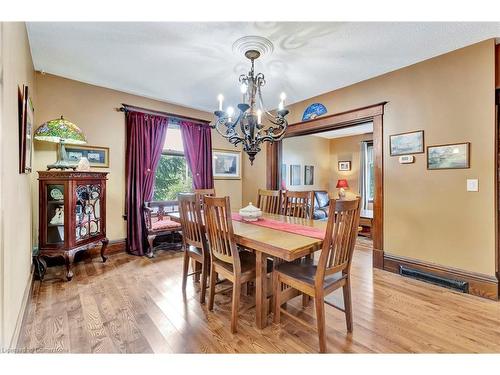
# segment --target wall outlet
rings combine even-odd
[[[478,192],[478,179],[467,179],[467,191],[470,192]]]

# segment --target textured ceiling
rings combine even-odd
[[[84,82],[209,111],[216,110],[218,93],[223,93],[226,99],[225,105],[236,105],[240,96],[237,80],[240,74],[248,71],[248,60],[232,49],[233,42],[242,36],[255,35],[266,37],[274,44],[274,51],[256,62],[256,70],[265,74],[267,83],[263,90],[264,100],[269,109],[277,107],[279,92],[286,91],[289,104],[376,76],[483,40],[500,36],[500,23],[306,23],[302,22],[286,23],[271,22],[241,23],[218,22],[160,23],[79,23],[29,22],[27,26],[35,69]]]

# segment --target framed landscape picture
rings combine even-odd
[[[417,131],[398,134],[390,135],[390,155],[393,156],[415,154],[424,152],[424,132],[423,130]]]
[[[80,145],[65,145],[67,156],[67,160],[73,162],[78,163],[82,157],[86,157],[89,161],[91,167],[105,168],[109,168],[109,148],[107,147]]]
[[[304,185],[314,185],[314,166],[306,165],[304,168]]]
[[[300,185],[301,175],[300,177],[301,166],[299,165],[290,165],[290,185],[294,186],[296,185]]]
[[[338,164],[338,170],[341,171],[350,171],[351,169],[351,161],[339,161]]]
[[[429,146],[427,148],[427,169],[431,170],[444,169],[463,169],[470,168],[470,142],[464,143]]]
[[[241,151],[233,151],[218,149],[214,149],[212,152],[212,159],[213,175],[214,179],[241,179]]]

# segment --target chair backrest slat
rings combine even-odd
[[[347,273],[350,268],[358,231],[359,220],[360,216],[360,197],[353,200],[339,200],[331,199],[329,205],[329,211],[328,222],[322,249],[316,275],[316,280],[322,281],[326,275],[341,271]]]
[[[259,189],[258,194],[257,207],[261,209],[263,212],[273,214],[281,214],[281,190],[269,190]]]
[[[205,196],[209,196],[213,197],[216,196],[215,189],[213,188],[209,189],[194,189],[193,191],[197,196],[199,200],[202,207],[203,207],[204,198]]]
[[[213,197],[205,196],[204,201],[204,208],[205,224],[212,257],[227,263],[232,263],[234,272],[241,272],[239,255],[234,238],[229,197]]]
[[[314,205],[314,193],[311,191],[290,191],[288,190],[284,192],[283,197],[282,214],[287,216],[312,219],[313,215]]]
[[[189,245],[206,250],[206,240],[201,211],[201,206],[196,194],[192,193],[178,193],[179,210],[180,222],[181,222],[183,239],[186,245]]]

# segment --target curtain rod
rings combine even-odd
[[[194,122],[202,124],[209,124],[210,121],[198,118],[183,116],[171,113],[149,109],[122,103],[122,107],[121,107],[116,110],[123,112],[135,111],[138,112],[154,115],[166,116],[170,119],[175,119],[173,120],[181,121],[185,120]]]

